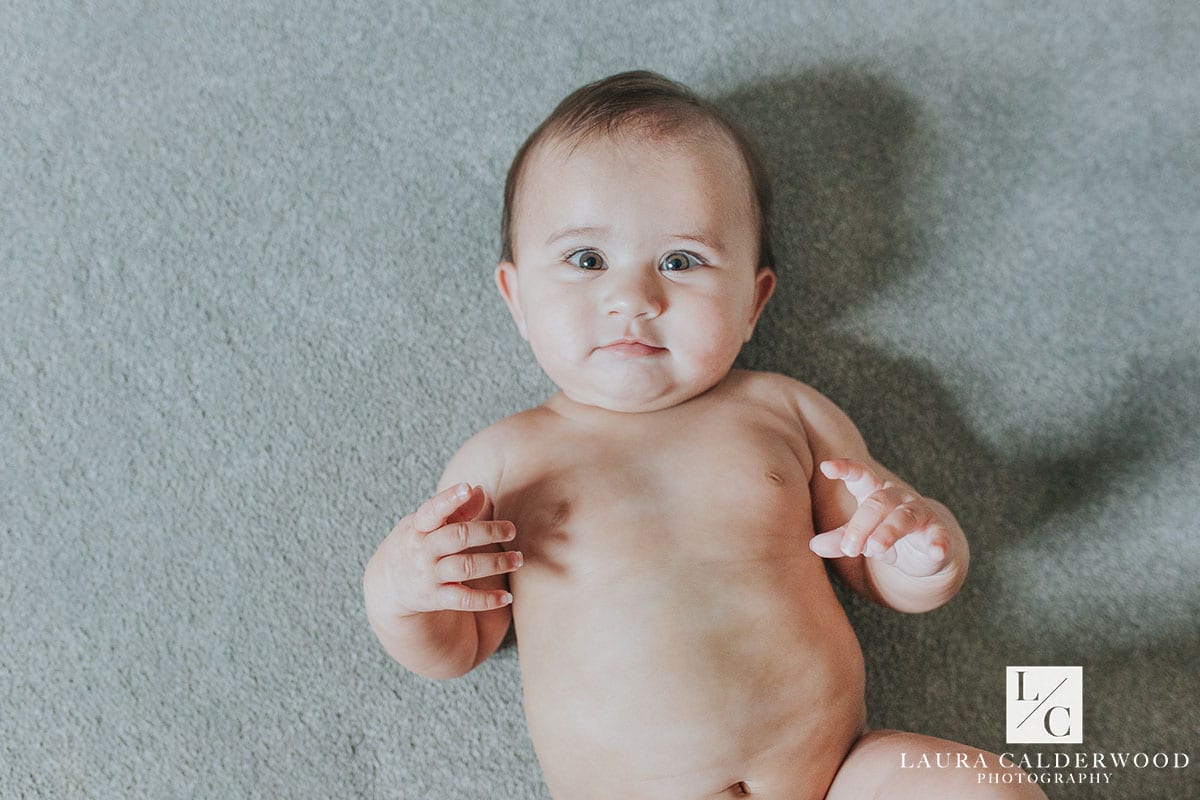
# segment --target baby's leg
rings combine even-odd
[[[868,798],[907,800],[934,800],[938,798],[984,800],[1046,800],[1046,796],[1036,784],[1028,782],[1026,774],[1015,766],[1003,767],[997,755],[943,739],[892,730],[873,730],[861,736],[845,758],[826,796],[826,800],[861,800]]]

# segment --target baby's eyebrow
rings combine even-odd
[[[672,239],[693,241],[702,245],[716,252],[723,252],[723,248],[720,241],[714,237],[701,232],[678,234],[671,237]]]
[[[561,229],[549,237],[546,242],[548,246],[564,239],[576,236],[606,234],[610,231],[608,227],[586,226]]]
[[[589,226],[582,226],[562,229],[552,234],[547,240],[547,247],[562,240],[576,236],[585,236],[606,235],[611,230],[607,227]],[[686,240],[696,242],[714,251],[723,251],[720,241],[711,236],[701,232],[675,234],[666,238],[673,240]]]

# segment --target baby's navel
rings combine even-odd
[[[766,471],[766,478],[772,483],[779,485],[783,485],[784,479],[777,473],[773,471]]]

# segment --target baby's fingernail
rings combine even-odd
[[[505,593],[501,599],[501,604],[506,605],[511,604],[513,598],[510,593]]]
[[[866,546],[866,553],[871,556],[877,556],[883,552],[884,550],[883,546],[876,540],[870,540]]]
[[[851,542],[847,541],[842,544],[841,548],[843,553],[847,556],[852,556],[856,555],[856,550]]]
[[[459,499],[466,499],[470,493],[470,486],[466,483],[460,483],[456,489],[455,496]]]

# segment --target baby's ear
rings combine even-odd
[[[776,277],[775,272],[770,266],[764,266],[759,269],[755,279],[755,302],[744,342],[749,342],[751,338],[756,324],[767,302],[773,293],[776,285]]]
[[[516,265],[509,261],[500,261],[494,273],[495,283],[511,314],[522,338],[528,341],[528,337],[519,299],[519,278]]]

